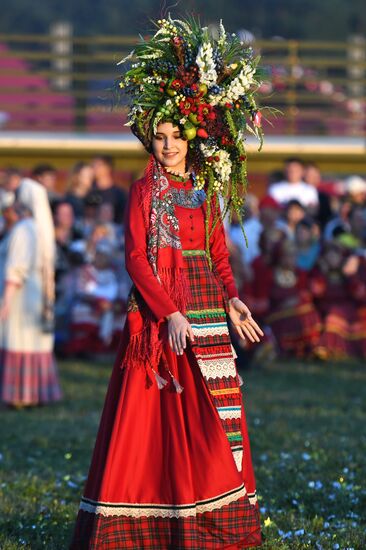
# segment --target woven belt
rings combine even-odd
[[[195,256],[204,256],[206,255],[206,251],[204,250],[200,250],[189,249],[185,250],[182,250],[182,255],[186,257]]]

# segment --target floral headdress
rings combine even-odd
[[[183,135],[189,141],[189,156],[190,168],[195,172],[195,186],[199,189],[206,188],[208,209],[214,196],[219,194],[224,200],[224,210],[240,214],[247,185],[245,138],[248,132],[255,134],[262,146],[261,114],[256,105],[255,93],[260,84],[258,65],[259,57],[254,57],[252,48],[244,45],[237,35],[227,33],[220,21],[217,38],[195,19],[184,20],[174,20],[170,18],[157,21],[158,30],[150,39],[139,44],[132,53],[119,63],[125,63],[131,59],[131,65],[116,82],[116,88],[119,94],[126,93],[131,106],[127,124],[150,152],[152,139],[160,122],[170,121],[180,127]]]

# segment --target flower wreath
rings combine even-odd
[[[170,17],[157,21],[157,32],[147,41],[143,40],[120,64],[131,60],[130,66],[116,82],[116,89],[119,98],[126,94],[130,106],[127,124],[150,152],[152,139],[160,122],[169,121],[181,128],[183,137],[189,141],[189,164],[194,173],[195,187],[206,190],[209,217],[211,201],[217,194],[224,199],[224,212],[238,213],[239,221],[247,185],[247,159],[245,149],[245,139],[247,132],[254,134],[262,146],[263,134],[261,124],[261,114],[256,105],[255,94],[260,84],[259,57],[254,56],[252,48],[244,45],[236,34],[227,34],[221,21],[217,38],[196,19],[174,20]]]

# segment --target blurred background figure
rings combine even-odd
[[[92,195],[99,204],[110,203],[113,208],[113,218],[115,222],[121,224],[123,220],[127,197],[126,193],[114,183],[113,166],[113,161],[112,157],[106,155],[102,155],[94,158],[92,165],[95,177],[92,189],[89,195]]]
[[[316,188],[304,181],[304,163],[298,158],[293,157],[286,160],[285,165],[285,180],[270,185],[268,192],[270,196],[274,198],[279,203],[283,205],[294,199],[300,202],[305,207],[317,208],[319,199]]]
[[[55,294],[54,274],[55,262],[55,234],[51,211],[46,190],[41,184],[30,178],[23,177],[21,171],[15,168],[9,168],[3,174],[1,184],[3,189],[15,193],[17,200],[26,206],[32,213],[37,233],[38,246],[37,247],[37,267],[40,271],[42,279],[43,305],[42,321],[44,330],[48,330],[52,333],[54,326],[54,317],[53,313]]]
[[[284,213],[284,223],[283,227],[285,231],[287,236],[290,240],[294,240],[295,236],[295,231],[298,224],[305,217],[306,213],[306,209],[299,201],[295,199],[291,199],[286,205]]]
[[[96,243],[94,258],[90,263],[86,262],[75,271],[72,282],[73,294],[70,313],[70,337],[64,349],[65,354],[87,355],[95,358],[106,353],[112,353],[116,348],[122,329],[126,305],[126,296],[120,296],[120,288],[113,259],[115,251],[110,241],[101,240]],[[72,285],[67,285],[70,289]]]
[[[94,171],[90,164],[83,162],[79,162],[74,165],[71,172],[67,190],[64,199],[72,205],[76,222],[81,224],[85,211],[85,200],[93,185]]]
[[[259,254],[259,239],[262,229],[262,225],[259,218],[259,203],[258,198],[254,195],[248,193],[242,212],[242,218],[246,239],[244,239],[242,230],[240,226],[239,221],[235,216],[233,218],[229,231],[230,240],[238,247],[243,263],[249,265]]]
[[[353,175],[346,179],[345,183],[346,191],[349,199],[352,204],[355,204],[366,207],[366,181],[359,176]]]
[[[320,251],[320,233],[319,226],[310,217],[303,217],[298,223],[295,229],[294,240],[296,252],[296,267],[305,271],[310,271],[314,266],[318,259]]]
[[[332,212],[330,199],[329,194],[322,190],[323,182],[322,175],[318,166],[314,163],[306,163],[304,171],[304,181],[315,189],[316,189],[318,196],[318,207],[316,212],[314,212],[316,221],[319,223],[322,229],[332,216]]]
[[[61,393],[53,352],[53,335],[43,330],[43,299],[42,276],[37,260],[40,243],[35,222],[28,207],[16,200],[14,192],[2,191],[0,195],[0,206],[5,223],[5,234],[0,244],[0,294],[1,298],[0,317],[0,397],[3,402],[17,407],[42,404],[60,399]]]
[[[57,173],[56,169],[52,165],[48,164],[38,164],[33,170],[31,175],[32,179],[33,179],[39,183],[46,189],[49,202],[51,207],[52,207],[55,202],[61,198],[61,195],[56,191]]]
[[[355,335],[355,327],[358,327],[358,321],[357,302],[355,297],[356,291],[359,287],[357,281],[358,261],[355,262],[346,249],[337,241],[325,243],[317,264],[310,275],[310,287],[314,297],[315,303],[322,319],[322,333],[316,351],[316,355],[323,360],[334,359],[345,359],[357,356],[360,346],[359,339],[364,339],[365,335]]]

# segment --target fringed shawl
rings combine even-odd
[[[174,206],[168,197],[169,183],[162,167],[152,154],[144,174],[144,193],[141,199],[141,206],[147,234],[147,258],[155,276],[177,307],[177,311],[185,313],[187,302],[189,298],[189,288],[184,274],[182,250],[179,234],[179,227],[178,220],[175,215]],[[127,307],[127,324],[129,332],[129,338],[126,350],[121,364],[121,368],[142,367],[150,366],[153,370],[157,369],[162,356],[164,336],[162,332],[161,322],[156,319],[151,311],[144,302],[136,288],[132,286]]]

